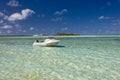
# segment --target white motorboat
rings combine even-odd
[[[49,39],[46,39],[42,42],[40,42],[37,40],[34,41],[33,46],[50,46],[48,47],[52,46],[56,46],[60,41],[61,40],[57,40],[52,38],[47,38]]]

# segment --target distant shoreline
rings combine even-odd
[[[47,36],[49,35],[39,36],[27,35],[0,35],[0,37],[52,37],[50,36],[55,37],[120,37],[120,34],[116,34],[118,35],[59,35],[61,36],[57,35],[51,35]]]
[[[76,34],[70,33],[56,33],[55,36],[80,36],[80,34]]]

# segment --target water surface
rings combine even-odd
[[[44,47],[32,46],[32,44],[36,39],[41,40],[39,41],[44,40],[45,37],[0,37],[0,80],[120,80],[120,37],[118,36],[110,36],[108,37],[104,36],[96,37],[98,36],[91,37],[87,36],[85,37],[55,37],[60,40],[61,40],[60,44],[56,47]]]

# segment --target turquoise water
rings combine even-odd
[[[0,80],[120,80],[120,37],[115,36],[113,37],[105,37],[99,36],[101,37],[90,37],[86,36],[88,37],[55,37],[60,40],[61,40],[60,44],[56,47],[44,47],[32,46],[33,41],[37,39],[40,40],[44,40],[45,37],[38,38],[34,37],[0,37]]]

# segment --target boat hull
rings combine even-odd
[[[37,42],[33,43],[33,46],[42,46],[51,47],[55,46],[60,42],[58,41],[54,42],[49,42],[47,43],[43,42],[39,42],[35,43]]]

